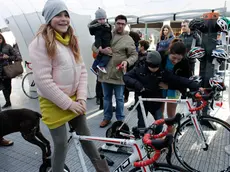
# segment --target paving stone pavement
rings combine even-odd
[[[14,146],[10,147],[0,147],[0,172],[38,172],[41,164],[41,151],[38,147],[27,142],[23,139],[19,133],[14,133],[5,137],[6,139],[10,139],[14,141]],[[27,98],[24,94],[21,89],[21,80],[22,79],[18,78],[13,80],[12,104],[12,108],[28,108],[39,112],[39,106],[38,101]],[[108,127],[104,128],[99,128],[99,124],[103,117],[103,111],[98,111],[98,107],[95,102],[95,99],[89,99],[87,103],[87,107],[88,111],[87,116],[88,120],[88,124],[91,130],[92,135],[97,136],[105,136],[105,132]],[[73,145],[71,145],[70,149],[67,156],[66,163],[72,172],[81,172],[80,163]],[[193,160],[195,164],[198,164],[203,167],[203,171],[215,171],[215,164],[210,159],[209,163],[201,161],[211,157],[206,156],[197,158],[191,154],[191,160]],[[225,101],[224,106],[215,115],[224,120],[229,122],[228,98],[226,93],[224,96]],[[113,171],[117,165],[118,165],[128,156],[123,154],[105,153],[105,155],[112,159],[115,163],[113,167],[111,167],[111,171]],[[46,126],[41,122],[41,130],[45,137],[50,140],[52,145],[51,137],[49,132]],[[88,157],[84,156],[86,161],[87,168],[89,172],[93,172],[95,171]],[[129,127],[135,126],[137,122],[135,113],[128,123]],[[223,139],[226,141],[226,144],[230,144],[229,134],[218,138]],[[126,107],[133,103],[133,95],[132,92],[128,103],[125,104]],[[1,105],[5,103],[2,93],[0,93],[0,103]],[[175,164],[180,165],[176,159],[174,154],[172,158],[172,163]],[[180,112],[184,112],[184,106],[178,106],[177,111]],[[226,155],[223,161],[230,162],[230,158]],[[189,143],[189,137],[192,138],[189,135],[188,138],[184,138],[185,142]],[[103,143],[96,142],[98,149]],[[153,119],[149,114],[148,121],[153,121]],[[164,154],[160,160],[160,161],[164,161]],[[125,109],[125,114],[129,114],[126,108]],[[218,143],[218,139],[216,139],[215,143]],[[115,121],[115,118],[112,119]]]

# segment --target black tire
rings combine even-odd
[[[154,171],[169,172],[188,172],[188,171],[178,166],[166,164],[164,163],[156,163],[151,171],[154,172]],[[142,172],[141,168],[133,167],[135,168],[133,168],[130,170],[128,171],[131,172]]]
[[[23,77],[22,82],[22,89],[25,95],[30,98],[33,99],[37,99],[38,97],[38,95],[36,91],[30,91],[28,87],[26,85],[28,84],[26,84],[29,77],[32,77],[33,73],[34,72],[30,72],[28,73]],[[33,80],[32,83],[29,83],[31,87],[35,87],[35,84]]]
[[[51,169],[51,159],[47,159],[40,167],[39,172],[49,172]],[[64,172],[70,172],[70,171],[67,165],[65,163],[64,168]]]
[[[202,129],[204,136],[207,141],[206,147],[207,149],[202,148],[200,142],[198,141],[196,133],[193,125],[191,119],[188,119],[181,124],[180,128],[178,128],[174,136],[173,148],[174,148],[175,155],[178,160],[183,166],[185,168],[190,171],[200,171],[204,172],[211,171],[221,171],[228,168],[230,165],[230,158],[224,151],[224,147],[230,143],[223,139],[225,138],[229,138],[230,130],[230,125],[226,122],[220,119],[214,117],[208,116],[200,116],[198,119],[200,126]],[[214,129],[208,125],[210,123],[216,125],[216,129]],[[208,130],[212,131],[208,134]],[[221,152],[217,152],[219,148]],[[195,142],[192,141],[195,140]]]
[[[166,164],[164,163],[157,163],[155,169],[152,171],[159,171],[166,172],[164,171],[169,172],[187,172],[189,171],[178,166]]]

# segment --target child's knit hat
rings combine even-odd
[[[95,13],[95,19],[104,19],[102,18],[106,19],[107,17],[105,10],[104,10],[101,8],[99,8]]]

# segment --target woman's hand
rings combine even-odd
[[[160,88],[164,89],[168,89],[168,85],[162,82],[159,83]]]
[[[83,114],[84,114],[85,110],[83,106],[78,102],[73,101],[70,107],[69,106],[69,110],[70,110],[76,114],[80,115]]]
[[[4,54],[3,55],[3,59],[8,59],[10,57],[8,55]]]
[[[79,102],[82,106],[84,109],[84,113],[82,114],[86,113],[86,109],[87,111],[86,106],[86,101],[82,99],[80,99],[76,101]]]

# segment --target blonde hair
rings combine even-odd
[[[49,58],[54,59],[55,55],[56,55],[57,47],[55,40],[55,31],[50,24],[43,24],[39,29],[37,36],[38,36],[41,34],[45,41],[45,44]],[[70,25],[66,33],[67,34],[71,37],[70,38],[69,46],[72,51],[74,55],[75,59],[76,62],[80,62],[81,60],[80,52],[79,48],[78,41],[77,37],[74,35],[74,31],[72,27]]]
[[[169,36],[172,35],[174,36],[174,34],[171,27],[168,25],[166,25],[162,26],[160,33],[160,41],[163,35],[164,28],[167,28],[168,29],[168,33],[165,37],[164,39],[169,39]]]

